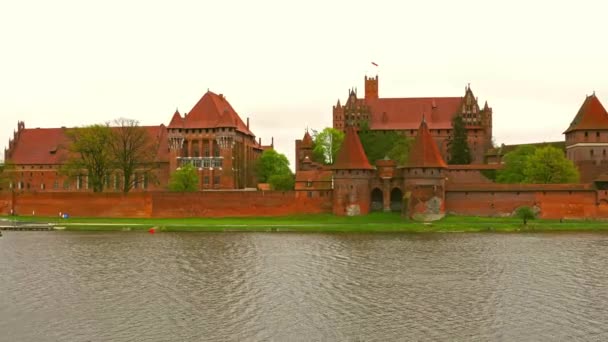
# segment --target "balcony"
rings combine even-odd
[[[177,157],[177,163],[179,168],[186,165],[192,165],[198,169],[208,169],[217,168],[221,169],[223,165],[223,157]]]

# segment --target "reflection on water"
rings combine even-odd
[[[0,341],[95,341],[274,340],[278,341],[343,340],[366,341],[406,340],[500,340],[507,341],[608,340],[608,274],[605,266],[608,261],[608,234],[451,234],[413,235],[234,233],[165,233],[152,235],[132,232],[97,233],[47,232],[6,232],[0,240]]]

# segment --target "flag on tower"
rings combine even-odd
[[[374,62],[370,62],[373,63],[371,64],[377,67],[378,65],[378,64]]]

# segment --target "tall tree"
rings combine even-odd
[[[291,171],[289,167],[289,162],[287,158],[284,154],[279,153],[273,149],[268,149],[263,152],[256,162],[256,173],[259,183],[268,183],[271,177],[277,175],[283,175],[287,174],[291,175]]]
[[[344,139],[344,132],[338,129],[327,127],[320,132],[319,132],[313,130],[313,159],[326,165],[330,165],[334,163],[335,159]]]
[[[113,159],[111,147],[113,136],[111,129],[108,124],[97,124],[95,125],[69,129],[66,133],[70,143],[68,147],[69,155],[67,162],[63,166],[63,172],[73,177],[77,177],[86,175],[90,186],[94,192],[99,192],[103,191],[106,178],[113,167]]]
[[[579,175],[575,166],[565,155],[563,151],[552,146],[546,146],[537,149],[528,159],[524,171],[527,183],[536,183],[540,184],[553,183],[576,183],[579,179]]]
[[[169,181],[169,190],[177,192],[194,192],[198,190],[199,186],[199,178],[198,173],[195,167],[190,164],[188,164],[173,172]]]
[[[452,134],[449,139],[449,152],[450,158],[448,162],[450,164],[470,164],[472,159],[471,160],[471,155],[467,140],[467,132],[464,123],[463,119],[460,115],[456,115],[452,120]]]
[[[139,177],[146,177],[149,181],[154,176],[153,171],[159,167],[155,160],[158,149],[159,139],[152,137],[144,127],[139,126],[139,121],[125,118],[120,118],[113,121],[112,134],[113,138],[110,145],[115,168],[121,173],[122,181],[122,191],[125,193],[129,192],[139,181]]]
[[[526,183],[526,176],[524,173],[527,163],[529,157],[535,153],[536,149],[534,146],[528,145],[521,145],[514,150],[505,154],[503,158],[503,168],[497,172],[496,181],[500,183]]]

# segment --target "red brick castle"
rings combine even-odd
[[[380,98],[378,76],[365,78],[365,97],[358,98],[356,89],[350,90],[344,105],[338,100],[332,111],[334,127],[345,131],[345,139],[334,164],[328,167],[312,162],[313,139],[307,131],[296,143],[296,183],[294,192],[250,191],[244,192],[235,190],[254,190],[258,184],[253,166],[261,153],[273,145],[263,146],[249,128],[249,118],[244,122],[223,95],[207,91],[188,114],[175,111],[168,125],[145,127],[151,137],[157,141],[158,183],[150,183],[143,175],[131,195],[120,194],[120,187],[110,185],[104,194],[94,194],[88,189],[86,175],[75,179],[64,177],[59,170],[68,156],[66,128],[28,128],[20,121],[5,153],[5,160],[12,162],[10,191],[0,192],[0,212],[33,212],[53,214],[68,206],[74,215],[164,217],[199,216],[278,215],[331,212],[337,215],[364,215],[371,211],[399,211],[411,217],[423,220],[435,220],[448,213],[472,215],[509,215],[519,206],[526,205],[536,207],[544,218],[608,218],[608,114],[595,94],[587,97],[565,133],[564,153],[580,170],[581,184],[496,184],[484,176],[485,171],[501,169],[501,159],[508,147],[492,147],[492,110],[486,102],[481,108],[469,85],[461,97]],[[370,162],[365,154],[357,133],[362,124],[379,131],[393,130],[414,141],[407,164],[399,165],[389,158]],[[471,165],[448,165],[448,142],[453,131],[452,120],[456,115],[463,118],[473,159]],[[175,194],[165,192],[170,174],[185,164],[194,164],[200,175],[199,193]]]

